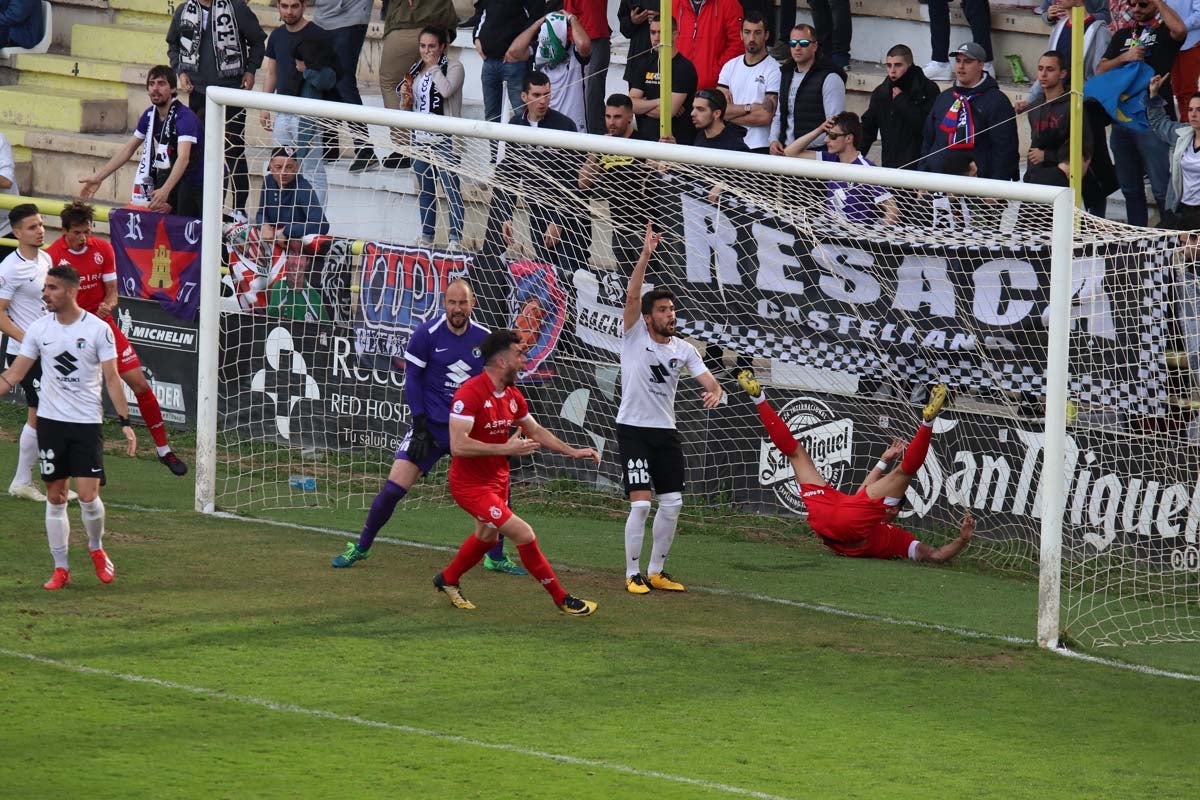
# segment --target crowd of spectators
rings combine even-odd
[[[474,18],[459,24],[451,0],[409,0],[384,4],[385,33],[379,75],[385,105],[436,115],[460,116],[466,71],[448,47],[457,27],[468,29],[482,62],[481,87],[486,118],[500,121],[506,93],[513,124],[659,141],[664,99],[670,101],[670,142],[778,157],[804,157],[874,166],[867,154],[880,142],[878,163],[886,167],[1063,185],[1069,172],[1069,92],[1086,84],[1085,203],[1091,212],[1104,215],[1107,196],[1120,187],[1131,224],[1148,224],[1147,179],[1164,223],[1174,223],[1200,201],[1191,179],[1200,163],[1175,132],[1176,119],[1191,118],[1200,65],[1200,0],[1044,0],[1036,10],[1048,27],[1047,45],[1028,95],[1014,105],[995,79],[989,0],[962,0],[973,38],[950,49],[947,0],[929,0],[932,62],[918,68],[910,46],[898,42],[887,51],[886,72],[861,117],[846,110],[847,69],[852,69],[852,22],[848,0],[813,0],[813,23],[795,23],[794,10],[784,7],[780,26],[773,4],[734,0],[675,0],[672,25],[675,48],[670,89],[665,99],[657,62],[664,24],[655,8],[625,0],[618,9],[621,31],[628,39],[627,92],[605,96],[611,36],[605,0],[476,0]],[[160,88],[134,139],[99,175],[82,180],[89,192],[126,157],[145,147],[136,193],[151,207],[196,210],[205,89],[210,86],[232,86],[360,104],[357,76],[371,0],[276,0],[281,23],[268,38],[243,0],[186,0],[176,7],[167,37],[171,76],[170,97]],[[393,133],[396,150],[380,158],[362,126],[350,125],[355,154],[349,172],[411,168],[417,181],[422,242],[433,242],[439,186],[448,201],[450,247],[462,245],[464,200],[453,166],[458,155],[447,137],[425,131]],[[300,116],[263,112],[260,117],[275,146],[287,148],[316,204],[327,203],[326,164],[338,147],[317,124]],[[532,202],[532,244],[541,255],[559,254],[586,223],[558,204]],[[244,148],[245,111],[237,108],[227,117],[226,173],[234,216],[244,215],[250,195]],[[859,221],[895,221],[895,200],[842,189],[830,194],[830,209]],[[580,164],[545,164],[544,177],[580,170],[576,191],[604,195],[612,181],[597,180],[624,162],[590,159]],[[498,193],[485,245],[502,248],[512,243],[512,197]],[[1070,76],[1071,10],[1085,7],[1084,76]],[[1128,119],[1104,101],[1143,100],[1152,121]],[[624,187],[606,198],[612,206],[634,202]],[[1031,146],[1019,153],[1019,124],[1029,124]],[[510,176],[516,183],[541,180],[524,168]],[[189,95],[186,106],[174,97],[174,89]],[[614,240],[614,253],[634,247]]]

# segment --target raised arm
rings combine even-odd
[[[627,332],[640,322],[642,316],[641,309],[642,288],[648,263],[658,245],[661,240],[661,234],[655,233],[652,222],[647,222],[643,247],[638,261],[635,265],[627,289],[627,295],[623,314],[624,330]]]
[[[881,478],[887,471],[892,461],[899,456],[907,445],[907,441],[900,438],[893,438],[891,443],[881,456],[881,458],[864,479],[857,491],[861,491]]]
[[[832,126],[832,120],[827,120],[810,132],[796,138],[792,143],[785,148],[784,154],[788,156],[808,158],[817,158],[817,152],[808,150],[808,146],[820,136],[828,132]]]
[[[568,445],[538,423],[530,414],[517,423],[527,437],[552,451],[577,459],[591,458],[597,465],[600,461],[600,456],[594,448],[574,448]]]

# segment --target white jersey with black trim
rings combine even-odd
[[[52,259],[43,251],[39,251],[36,260],[26,260],[17,249],[0,262],[0,299],[9,300],[8,314],[16,326],[26,333],[32,323],[47,313],[42,300],[42,293],[47,272],[52,267]],[[21,352],[21,343],[10,337],[6,351],[15,356]]]
[[[639,319],[632,329],[625,331],[621,351],[621,384],[622,394],[616,423],[640,427],[676,429],[674,402],[681,373],[686,368],[694,378],[709,372],[696,348],[684,340],[674,337],[665,343],[658,343],[652,339],[644,319]]]
[[[104,382],[102,364],[117,357],[113,334],[108,324],[89,312],[82,311],[77,319],[66,325],[60,323],[55,314],[47,314],[35,321],[26,331],[20,354],[33,359],[42,358],[42,376],[39,391],[38,417],[72,423],[98,423],[103,421],[102,390]]]

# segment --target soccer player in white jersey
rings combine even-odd
[[[692,344],[675,337],[674,295],[668,289],[656,288],[642,296],[646,267],[662,236],[648,222],[641,254],[628,284],[624,315],[624,333],[621,352],[621,379],[622,395],[616,423],[624,486],[632,506],[625,527],[626,569],[626,590],[633,594],[647,594],[650,590],[685,591],[685,587],[664,571],[682,508],[685,471],[681,438],[676,427],[674,404],[680,374],[686,369],[701,385],[704,408],[712,409],[720,402],[723,391]],[[653,546],[646,576],[641,573],[640,560],[646,521],[651,508],[651,489],[658,494],[659,504],[652,526]]]
[[[46,314],[42,299],[43,284],[48,269],[52,266],[51,258],[39,249],[44,245],[45,231],[43,220],[34,204],[22,204],[15,207],[7,214],[19,247],[0,262],[0,330],[7,341],[4,366],[10,366],[19,354],[26,331],[32,323]],[[41,379],[40,363],[34,362],[26,372],[21,382],[27,405],[27,421],[20,434],[17,468],[8,490],[11,495],[40,502],[47,498],[32,483],[32,470],[37,457],[37,432],[38,386]],[[11,387],[0,387],[6,395]]]
[[[98,490],[104,477],[101,382],[105,385],[128,445],[127,454],[132,457],[136,451],[136,438],[128,417],[128,408],[117,367],[117,355],[113,334],[106,323],[77,306],[76,298],[79,287],[78,273],[69,266],[56,266],[47,272],[42,293],[47,312],[26,329],[19,354],[0,379],[9,390],[23,379],[40,357],[46,366],[40,392],[37,432],[41,475],[46,484],[46,529],[55,569],[43,588],[56,591],[71,583],[68,560],[69,527],[67,497],[69,479],[75,478],[89,550],[99,580],[111,584],[115,570],[103,547],[105,512]]]

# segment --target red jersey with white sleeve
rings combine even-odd
[[[451,406],[451,418],[471,421],[470,438],[484,443],[501,444],[507,442],[516,423],[530,416],[527,403],[520,391],[510,386],[497,393],[490,376],[486,372],[469,379],[455,392]],[[506,486],[509,473],[508,455],[497,455],[481,457],[456,457],[452,459],[449,475],[452,493],[456,485],[463,488],[489,486],[494,487]]]
[[[95,314],[104,299],[106,284],[117,282],[117,275],[114,251],[110,243],[94,236],[89,238],[84,248],[79,251],[73,251],[67,246],[65,238],[60,238],[51,244],[46,250],[55,266],[68,265],[75,269],[80,279],[80,286],[77,298],[77,304],[86,311]]]

